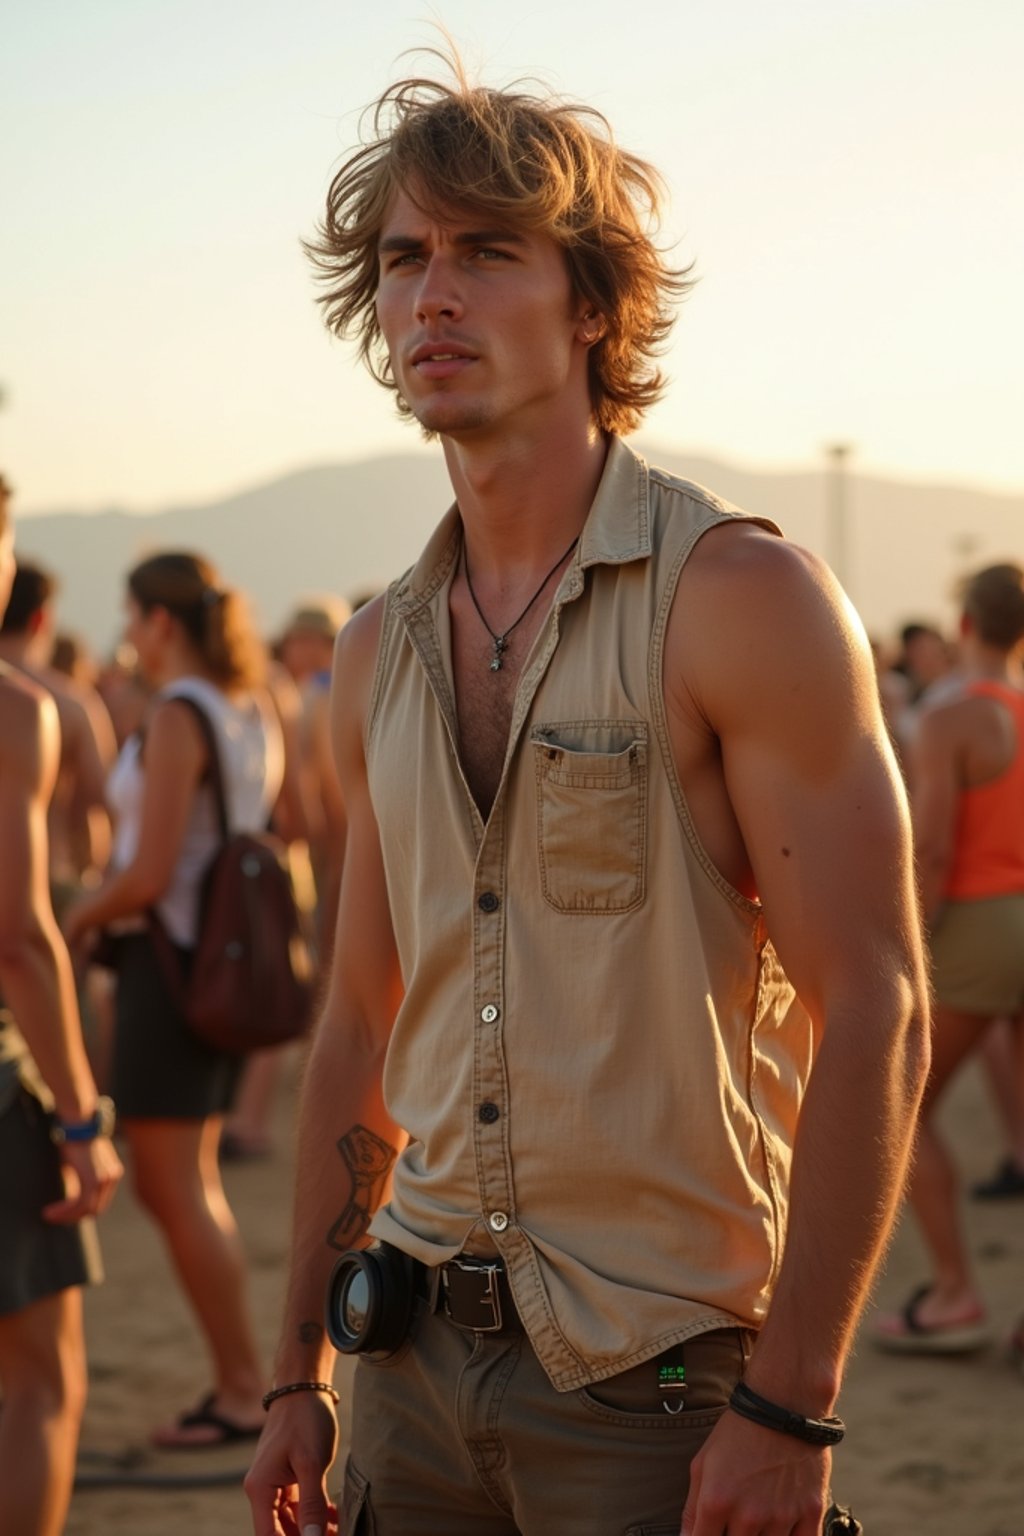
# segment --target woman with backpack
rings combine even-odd
[[[101,886],[75,903],[64,925],[71,944],[100,929],[109,939],[117,986],[112,1092],[130,1157],[136,1194],[160,1228],[212,1358],[214,1382],[198,1406],[155,1432],[153,1442],[164,1447],[218,1445],[259,1434],[263,1375],[247,1303],[245,1266],[239,1235],[221,1183],[217,1154],[221,1128],[243,1056],[208,1047],[188,1027],[180,989],[168,983],[168,956],[186,978],[198,942],[202,879],[223,841],[215,775],[219,771],[231,831],[262,831],[282,783],[283,753],[279,724],[262,686],[263,656],[238,593],[224,587],[211,564],[191,553],[161,553],[137,565],[128,576],[126,639],[135,649],[139,670],[154,692],[142,731],[126,741],[107,787],[116,825],[111,871]]]

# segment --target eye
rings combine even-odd
[[[498,248],[486,247],[481,247],[476,250],[474,255],[485,261],[495,261],[512,260],[511,253]]]

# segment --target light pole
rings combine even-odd
[[[851,444],[836,443],[826,445],[825,453],[829,466],[828,479],[827,560],[847,594],[851,595],[850,588],[847,465],[853,449]]]

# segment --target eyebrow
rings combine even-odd
[[[488,230],[462,231],[454,236],[454,244],[461,246],[501,244],[526,245],[526,239],[524,235],[509,229],[496,228]],[[382,238],[378,244],[378,250],[381,254],[416,251],[422,248],[425,240],[411,236],[398,234]]]

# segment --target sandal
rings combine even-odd
[[[998,1166],[993,1174],[987,1179],[974,1184],[970,1190],[971,1198],[984,1201],[1024,1197],[1024,1172],[1011,1157],[1007,1157]]]
[[[263,1425],[247,1426],[239,1423],[214,1410],[216,1394],[211,1392],[192,1410],[182,1413],[171,1426],[156,1430],[151,1437],[151,1444],[162,1449],[206,1449],[258,1439]],[[195,1439],[187,1432],[194,1429],[208,1430],[215,1432]]]
[[[926,1354],[958,1354],[980,1349],[990,1341],[990,1327],[982,1316],[949,1324],[933,1325],[921,1323],[919,1315],[921,1305],[932,1289],[932,1285],[925,1284],[916,1289],[908,1299],[900,1313],[880,1320],[873,1333],[874,1342],[881,1348],[890,1352]]]

